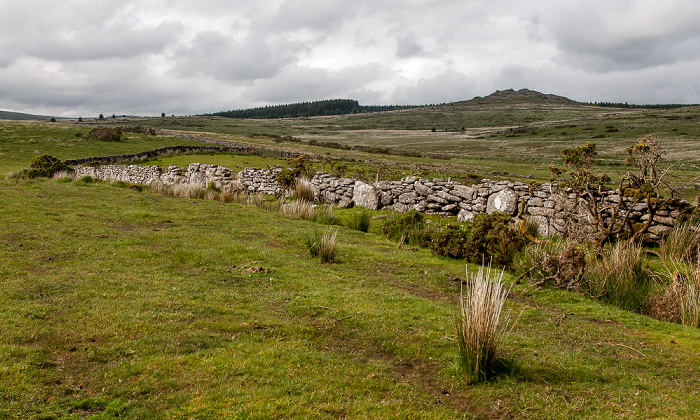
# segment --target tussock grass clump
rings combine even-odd
[[[674,227],[671,231],[661,242],[659,248],[659,253],[662,259],[666,260],[681,261],[685,263],[700,263],[700,228],[697,224],[687,223],[683,223]]]
[[[322,206],[316,208],[316,214],[312,220],[316,223],[328,225],[340,225],[340,219],[335,213],[332,206]]]
[[[680,293],[681,321],[683,325],[690,326],[697,328],[700,327],[700,270],[696,269],[689,274],[683,283],[679,286]]]
[[[334,230],[329,226],[323,234],[317,233],[319,232],[307,233],[303,238],[305,246],[307,249],[307,253],[315,257],[319,257],[322,263],[329,263],[334,262],[336,253],[335,251],[338,228]]]
[[[371,212],[364,210],[359,212],[353,213],[348,223],[348,227],[351,229],[356,230],[363,232],[368,232],[371,225],[372,217]]]
[[[457,339],[459,355],[459,364],[469,383],[473,383],[485,380],[497,372],[497,363],[499,356],[499,350],[512,329],[509,315],[501,322],[502,308],[510,289],[505,288],[502,281],[504,271],[499,274],[493,273],[490,265],[487,270],[482,266],[476,275],[467,275],[468,280],[466,287],[461,290],[460,297],[459,314],[456,318]]]
[[[75,172],[71,171],[57,171],[53,176],[53,178],[62,183],[66,183],[74,181],[76,179]]]
[[[295,181],[294,185],[295,189],[295,196],[300,200],[304,200],[309,201],[313,203],[315,200],[315,194],[313,184],[308,180],[304,178],[300,178]]]
[[[314,206],[313,202],[307,200],[301,199],[296,200],[281,206],[280,211],[283,214],[305,220],[313,220],[316,215],[316,210]]]
[[[175,184],[171,187],[173,194],[173,196],[181,198],[202,199],[206,199],[206,192],[204,188],[197,184],[179,183],[180,184]]]
[[[593,266],[584,276],[582,283],[582,289],[594,297],[599,298],[606,302],[613,304],[623,309],[640,313],[645,313],[648,305],[652,286],[651,277],[643,251],[642,247],[633,243],[625,243],[619,242],[605,248],[600,258],[594,261]]]
[[[414,246],[419,246],[426,247],[430,245],[430,236],[432,232],[428,228],[424,215],[414,210],[404,213],[395,213],[390,215],[385,221],[381,229],[382,233],[390,239],[397,241],[401,245],[405,243]]]
[[[682,265],[677,262],[671,262],[671,269],[667,268],[665,275],[661,275],[657,278],[663,286],[663,293],[653,298],[650,304],[650,312],[652,316],[663,321],[676,322],[696,328],[700,327],[700,268],[692,266],[684,273]]]

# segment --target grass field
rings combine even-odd
[[[432,256],[428,251],[399,248],[376,234],[376,225],[368,234],[341,228],[338,235],[338,263],[324,264],[304,254],[303,234],[325,227],[241,205],[169,198],[102,183],[0,180],[2,247],[0,251],[0,413],[6,418],[116,417],[137,418],[498,418],[502,417],[563,418],[609,417],[686,418],[700,414],[700,396],[695,392],[699,361],[696,346],[700,330],[664,323],[606,306],[576,294],[516,286],[506,307],[521,315],[504,353],[517,367],[512,373],[480,385],[466,386],[457,372],[453,324],[459,287],[447,278],[464,275],[464,263]]]
[[[53,180],[19,180],[5,177],[0,186],[0,418],[198,418],[413,418],[417,419],[568,418],[694,418],[700,416],[700,396],[697,392],[700,329],[662,322],[606,305],[576,293],[514,285],[505,307],[519,318],[503,352],[511,368],[507,373],[478,385],[467,385],[459,371],[454,325],[461,285],[449,278],[465,277],[465,262],[433,256],[428,250],[400,247],[379,234],[381,220],[374,220],[367,234],[340,226],[335,263],[324,264],[307,254],[305,236],[326,231],[326,226],[243,205],[167,197],[104,182]],[[324,118],[350,121],[316,134],[288,127],[298,122],[152,118],[151,125],[195,131],[250,144],[346,158],[350,168],[401,173],[423,171],[442,176],[491,171],[546,174],[546,162],[558,163],[559,150],[597,136],[602,159],[612,159],[604,169],[624,170],[612,164],[638,135],[651,132],[666,140],[672,163],[697,162],[697,108],[631,112],[585,109],[572,117],[572,110],[541,111],[568,121],[533,121],[511,131],[504,115],[491,116],[494,125],[460,133],[369,128],[347,129],[353,116]],[[89,124],[2,122],[0,126],[0,173],[21,169],[42,152],[64,159],[142,151],[170,145],[199,144],[169,136],[137,136],[117,142],[96,142],[74,136],[77,131],[88,133]],[[241,137],[251,133],[285,134],[301,138],[449,153],[452,159],[410,158],[331,149],[261,137]],[[150,163],[187,165],[190,161],[245,166],[279,165],[284,160],[226,154],[161,157]],[[335,210],[343,224],[352,219],[355,209]],[[448,112],[471,112],[456,107]]]

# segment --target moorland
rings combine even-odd
[[[477,418],[693,418],[700,415],[698,339],[700,328],[661,320],[644,311],[630,311],[586,293],[515,280],[519,273],[509,267],[504,280],[512,286],[504,307],[518,318],[500,353],[509,368],[485,381],[469,384],[459,368],[455,326],[462,281],[479,267],[409,243],[401,245],[382,234],[382,225],[396,216],[376,210],[366,232],[348,227],[362,209],[332,209],[335,219],[330,225],[269,210],[274,204],[172,197],[141,186],[83,178],[24,178],[16,174],[44,152],[63,160],[135,152],[177,145],[199,145],[198,136],[259,148],[256,155],[212,154],[162,156],[138,163],[185,166],[193,161],[235,168],[291,165],[279,155],[286,151],[308,155],[314,169],[372,180],[416,175],[454,179],[467,183],[483,178],[544,182],[550,179],[549,165],[561,164],[561,149],[595,141],[598,153],[595,169],[618,179],[631,169],[624,163],[627,148],[644,135],[655,135],[667,152],[663,163],[672,167],[679,194],[692,202],[697,192],[700,128],[700,107],[660,108],[608,108],[549,97],[501,94],[470,101],[365,114],[258,120],[210,117],[118,118],[47,121],[0,121],[0,387],[0,418]],[[663,259],[655,249],[643,262],[654,287],[666,287],[673,271],[688,268]],[[327,263],[309,255],[308,236],[330,230],[338,234],[334,259]],[[146,126],[160,131],[125,134],[120,141],[90,140],[89,130],[102,126]],[[446,223],[432,216],[432,224]]]

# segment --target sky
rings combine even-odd
[[[694,0],[193,0],[0,0],[0,110],[68,117],[106,115],[188,115],[279,104],[328,99],[357,99],[362,105],[429,104],[466,100],[500,90],[525,88],[585,102],[672,103],[700,103],[700,2]]]

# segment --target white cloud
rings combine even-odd
[[[357,99],[366,104],[418,104],[462,100],[501,89],[525,87],[587,101],[606,100],[637,102],[699,102],[700,87],[692,78],[700,69],[700,4],[689,0],[617,0],[573,0],[565,2],[553,0],[309,0],[142,0],[108,1],[64,0],[59,5],[48,0],[0,1],[0,109],[59,115],[128,113],[158,115],[162,112],[188,114],[279,103],[343,97]]]

